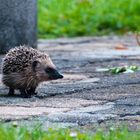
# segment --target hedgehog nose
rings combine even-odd
[[[64,76],[60,74],[59,75],[59,79],[62,79]]]
[[[63,78],[63,74],[62,76],[61,74],[57,72],[56,77],[56,79],[62,79]]]
[[[54,78],[55,79],[62,79],[63,77],[63,75],[62,75],[56,70],[55,69]]]

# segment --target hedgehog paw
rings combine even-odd
[[[28,92],[26,90],[20,89],[22,99],[23,98],[31,98],[31,94],[28,94]]]
[[[14,89],[13,88],[9,88],[8,96],[14,96]]]
[[[33,93],[31,94],[33,95],[37,95],[39,93],[35,92]]]
[[[37,95],[37,91],[36,93],[34,88],[29,89],[31,90],[27,90],[27,93],[31,95]]]

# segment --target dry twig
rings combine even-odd
[[[137,32],[135,35],[136,40],[138,45],[140,46],[139,34]]]

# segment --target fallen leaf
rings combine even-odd
[[[128,48],[122,44],[116,44],[118,45],[114,48],[117,50],[127,50]]]

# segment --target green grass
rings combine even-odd
[[[38,7],[38,36],[39,38],[62,37],[66,37],[83,36],[100,35],[114,33],[123,34],[130,31],[134,32],[136,31],[140,31],[140,0],[116,0],[118,1],[110,0],[39,0]]]
[[[110,128],[110,130],[105,132],[101,131],[94,132],[91,134],[90,132],[89,134],[84,132],[83,133],[79,131],[75,131],[68,129],[64,129],[54,130],[50,129],[47,131],[41,129],[40,127],[36,126],[32,128],[23,127],[15,125],[5,124],[1,124],[0,127],[0,140],[140,140],[140,132],[130,132],[125,128],[118,128],[116,129]]]

